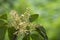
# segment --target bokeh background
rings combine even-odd
[[[0,0],[0,15],[4,14],[5,13],[9,13],[11,9],[12,10],[15,10],[19,13],[24,13],[26,10],[26,8],[30,8],[31,10],[31,14],[37,13],[38,15],[39,13],[39,18],[34,22],[42,25],[43,25],[46,30],[49,40],[60,40],[60,0]]]

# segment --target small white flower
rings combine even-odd
[[[22,22],[18,25],[22,25],[26,22]]]
[[[24,17],[23,13],[21,16]]]

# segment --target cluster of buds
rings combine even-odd
[[[11,10],[10,15],[10,17],[8,17],[12,20],[9,20],[10,25],[9,23],[10,26],[15,28],[17,30],[12,34],[14,34],[14,38],[15,38],[19,35],[16,34],[20,33],[18,34],[23,35],[24,34],[26,38],[26,34],[28,36],[30,36],[30,33],[34,31],[36,31],[46,40],[48,40],[48,38],[46,34],[46,32],[43,26],[42,26],[38,24],[39,25],[31,23],[29,20],[30,16],[31,16],[29,12],[31,12],[27,9],[25,13],[24,13],[19,16],[17,12],[15,10]],[[24,39],[24,38],[23,37],[23,39]]]
[[[21,32],[26,33],[26,31],[29,31],[25,28],[28,26],[30,26],[29,18],[30,14],[28,8],[27,8],[26,12],[22,14],[19,16],[17,12],[15,10],[11,10],[10,15],[11,21],[10,22],[11,26],[15,28],[17,31],[18,29],[20,33],[23,33]],[[13,33],[16,34],[18,32]]]

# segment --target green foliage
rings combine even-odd
[[[35,31],[34,30],[31,34],[31,36],[32,40],[42,40],[41,36],[39,35],[40,34]]]
[[[7,19],[6,15],[1,15],[0,18],[0,40],[4,40],[5,35],[7,28],[7,26],[6,17]],[[3,17],[2,18],[2,16],[3,16]]]
[[[32,9],[32,11],[29,11],[31,14],[34,14],[30,16],[30,18],[29,18],[30,20],[29,21],[32,22],[32,23],[34,25],[34,24],[40,24],[44,26],[44,28],[40,28],[40,27],[38,27],[39,30],[36,30],[36,31],[38,31],[37,33],[36,32],[34,32],[30,34],[31,35],[30,40],[39,40],[40,39],[40,40],[44,40],[45,37],[43,35],[45,35],[46,36],[45,32],[47,31],[48,38],[49,40],[60,40],[59,36],[60,37],[59,33],[60,34],[60,31],[59,31],[60,30],[59,28],[60,28],[60,5],[59,5],[60,4],[60,0],[0,0],[0,34],[1,36],[0,36],[0,40],[6,40],[7,39],[7,40],[10,39],[10,40],[13,40],[12,38],[13,38],[13,34],[14,32],[17,32],[12,30],[16,30],[14,28],[10,28],[11,24],[9,21],[12,21],[10,18],[11,16],[9,15],[9,13],[13,9],[17,11],[17,14],[19,14],[19,16],[21,16],[21,14],[24,14],[26,12],[26,8],[29,8]],[[17,40],[22,40],[24,38],[25,34],[23,33],[20,35],[20,33],[17,34],[18,35]],[[42,35],[40,35],[41,33],[40,33],[41,31],[39,31],[39,30],[42,30]],[[9,18],[6,17],[9,16]],[[31,28],[28,28],[27,30]],[[23,18],[25,20],[25,18]],[[36,20],[38,18],[38,20]],[[35,30],[34,28],[33,29]],[[8,31],[5,31],[8,30]],[[8,20],[9,19],[9,21]],[[45,30],[46,29],[46,31]],[[34,35],[32,36],[32,35]],[[13,13],[12,13],[13,14]],[[36,14],[35,14],[36,13]],[[14,20],[13,20],[14,21]],[[12,24],[13,24],[13,23]],[[9,25],[9,26],[8,25]],[[15,25],[16,26],[16,25]],[[8,26],[8,27],[7,26]],[[34,26],[33,26],[34,27]],[[40,29],[39,28],[40,28]],[[45,28],[45,29],[44,28]],[[43,30],[42,30],[43,29]],[[22,36],[21,36],[22,35]],[[39,35],[39,36],[38,36]],[[12,37],[11,36],[12,36]],[[36,36],[36,37],[35,37]],[[40,39],[41,38],[41,39]]]
[[[35,27],[37,26],[34,24],[34,25],[32,25],[32,23],[31,22],[37,19],[36,18],[38,18],[38,14],[34,14],[34,15],[28,16],[28,13],[23,14],[24,16],[23,17],[21,16],[20,17],[25,18],[27,14],[27,17],[30,17],[27,19],[26,17],[26,20],[24,18],[23,21],[20,21],[20,20],[22,20],[22,19],[19,19],[19,17],[18,14],[16,12],[15,15],[12,15],[12,14],[11,15],[9,14],[11,16],[11,19],[10,20],[15,20],[15,21],[10,21],[10,24],[9,23],[8,19],[5,18],[10,18],[10,17],[7,16],[7,14],[5,14],[0,16],[1,19],[0,22],[1,23],[0,26],[1,26],[1,30],[0,30],[2,32],[2,38],[0,37],[0,40],[6,40],[6,37],[5,36],[6,34],[5,34],[7,32],[9,34],[7,35],[9,39],[9,40],[18,40],[17,38],[18,38],[18,34],[20,34],[20,35],[24,35],[23,38],[21,39],[21,36],[19,37],[20,39],[19,40],[21,39],[21,40],[30,40],[30,36],[32,40],[38,40],[39,37],[39,40],[41,39],[41,37],[44,38],[44,40],[45,40],[45,36],[44,35],[46,35],[47,36],[46,33],[43,34],[43,33],[40,32],[39,31],[43,31],[44,32],[45,31],[46,32],[44,29],[43,30],[39,30],[42,29],[42,28],[39,29],[38,31],[35,32],[39,32],[38,34],[32,34],[32,32],[34,32],[36,29]],[[14,22],[16,22],[17,25],[16,26],[15,25],[13,26]],[[28,19],[31,20],[31,19],[34,19],[31,21],[28,22]],[[26,22],[25,24],[20,24],[24,22]],[[43,35],[43,36],[40,37],[40,35]],[[11,23],[13,23],[12,25],[10,25]],[[29,19],[31,17],[31,19]],[[18,22],[20,22],[19,24]],[[29,23],[27,24],[27,22]],[[4,28],[2,29],[2,27]],[[8,30],[8,31],[5,31]],[[14,18],[12,19],[12,18]],[[2,20],[2,19],[4,19]],[[6,20],[4,21],[4,20]],[[27,22],[26,21],[27,20]],[[39,26],[39,27],[41,27]],[[5,38],[3,39],[3,38]],[[14,11],[15,12],[15,11]],[[14,13],[13,14],[14,14]],[[17,15],[17,16],[16,16]],[[7,17],[6,17],[7,16]],[[16,18],[17,17],[17,18]],[[16,19],[17,19],[17,20]],[[19,20],[19,21],[18,20]],[[32,26],[33,26],[33,27]],[[17,29],[18,28],[18,29]],[[35,29],[35,30],[34,29]],[[1,33],[0,33],[1,34]],[[41,34],[40,33],[41,33]],[[39,35],[40,34],[40,35]],[[37,38],[36,37],[37,37]],[[36,38],[36,39],[35,38]]]
[[[7,27],[6,26],[2,27],[4,26],[0,26],[0,40],[4,40]]]
[[[44,40],[48,40],[48,37],[47,37],[45,29],[41,26],[39,25],[37,25],[36,30],[44,39]]]
[[[31,22],[32,22],[38,18],[38,14],[33,14],[35,15],[31,15],[29,19],[30,21]]]
[[[15,40],[16,38],[14,34],[12,34],[16,31],[14,27],[10,27],[12,28],[8,28],[8,32],[9,40]]]

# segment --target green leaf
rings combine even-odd
[[[3,28],[1,25],[0,30],[0,40],[4,40],[5,35],[7,27],[6,29],[5,25]]]
[[[3,14],[1,15],[0,16],[0,26],[2,26],[6,24],[7,24],[7,14]]]
[[[7,25],[6,27],[7,23],[5,21],[0,19],[0,40],[5,40],[4,37],[5,39],[5,34],[7,29]]]
[[[5,36],[4,40],[9,40],[8,34],[8,30],[6,30]]]
[[[41,40],[42,39],[38,32],[34,31],[31,33],[31,36],[32,40]]]
[[[36,31],[45,39],[43,40],[48,40],[48,37],[47,37],[45,28],[43,26],[37,25],[36,27]]]
[[[0,14],[0,19],[4,19],[7,20],[7,14],[2,14],[1,16]]]
[[[31,22],[35,21],[38,17],[40,15],[36,14],[31,15],[29,18],[30,23]]]
[[[16,33],[14,32],[16,31],[14,27],[10,27],[12,28],[8,28],[8,35],[10,40],[16,40],[16,38],[17,36],[12,33]]]
[[[7,24],[7,22],[5,20],[1,19],[0,20],[0,27],[8,25]]]

